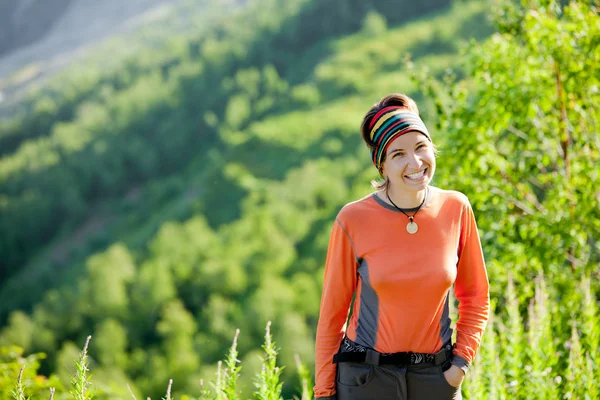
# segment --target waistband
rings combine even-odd
[[[435,365],[441,365],[452,357],[452,344],[449,342],[444,345],[441,350],[434,354],[426,353],[407,352],[389,353],[381,353],[356,343],[344,336],[339,352],[333,358],[333,363],[346,362],[363,362],[368,364],[377,365],[389,364],[396,365],[412,365],[424,363],[431,363]]]

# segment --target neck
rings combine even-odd
[[[406,209],[419,207],[423,202],[426,196],[427,188],[419,191],[394,191],[393,187],[389,186],[387,190],[387,193],[396,206],[400,208],[406,208]],[[384,190],[383,195],[387,203],[387,197]]]

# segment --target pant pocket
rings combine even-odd
[[[369,364],[349,362],[343,362],[338,364],[337,369],[337,384],[343,386],[356,388],[368,385],[373,376],[373,366]]]
[[[398,400],[398,380],[394,372],[385,367],[372,365],[364,363],[358,363],[344,362],[338,364],[338,372],[336,382],[336,390],[337,400]]]
[[[460,389],[460,385],[457,387],[451,385],[447,380],[444,374],[444,371],[448,370],[451,365],[448,361],[448,365],[444,364],[443,364],[439,366],[438,367],[439,374],[441,379],[447,387],[451,388],[451,389],[456,391]]]

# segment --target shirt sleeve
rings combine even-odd
[[[475,219],[471,206],[468,200],[463,209],[461,220],[461,230],[458,254],[457,277],[455,283],[455,295],[459,303],[458,309],[457,336],[452,363],[466,372],[475,357],[486,325],[489,317],[489,284],[482,250]]]
[[[344,326],[348,316],[349,308],[357,283],[357,259],[350,236],[338,217],[333,226],[329,243],[326,261],[320,309],[320,313],[316,336],[316,344],[315,367],[316,372],[314,394],[316,398],[324,398],[335,395],[336,366],[333,362],[333,356],[338,352],[344,333]]]

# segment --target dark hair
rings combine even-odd
[[[402,106],[407,108],[418,115],[419,111],[415,101],[407,95],[398,93],[394,93],[386,96],[373,105],[369,111],[366,114],[361,125],[361,135],[363,140],[370,149],[376,148],[376,144],[370,139],[370,131],[369,126],[374,116],[383,108],[391,106]],[[375,189],[386,189],[389,183],[386,177],[384,180],[379,182],[375,181],[370,182]],[[385,153],[382,160],[382,165],[385,160]],[[383,177],[382,171],[380,168],[379,173]]]

